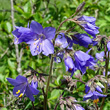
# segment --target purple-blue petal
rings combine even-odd
[[[33,94],[29,85],[26,87],[26,92],[25,90],[26,95],[31,101],[35,101],[34,96],[33,98]]]
[[[31,84],[32,87],[36,89],[38,85],[38,84],[37,80],[36,82],[32,81]]]
[[[54,52],[54,47],[50,40],[46,39],[42,41],[42,46],[43,54],[47,56],[50,54],[53,54]]]
[[[37,95],[39,92],[39,90],[38,90],[33,87],[29,85],[29,87],[31,91],[31,92],[33,95]]]
[[[21,83],[16,80],[17,79],[8,78],[7,77],[8,82],[12,84],[14,86],[15,86],[20,84]]]
[[[81,61],[86,61],[90,59],[90,56],[82,51],[78,50],[80,51],[76,51],[75,53],[75,57],[76,57]]]
[[[109,52],[110,50],[110,40],[107,44],[107,48]]]
[[[45,29],[44,27],[43,33],[46,37],[46,39],[52,40],[55,36],[56,29],[52,27],[46,27]]]
[[[64,33],[60,33],[57,37],[55,41],[55,44],[60,46],[62,48],[66,48],[68,46],[67,39],[65,37]]]
[[[14,87],[13,91],[13,95],[17,97],[18,97],[22,92],[24,96],[25,93],[25,89],[26,90],[27,83],[23,83],[21,84],[20,84]],[[18,92],[19,89],[20,91],[17,95],[16,92]]]
[[[92,43],[92,39],[86,34],[75,34],[74,36],[78,39],[73,39],[73,43],[78,44],[85,47],[89,47],[87,46]]]
[[[19,75],[16,77],[16,81],[18,81],[20,83],[25,83],[26,82],[27,84],[27,78],[23,76]]]
[[[43,30],[43,28],[41,24],[35,21],[32,21],[30,25],[30,27],[31,31],[32,31],[39,35],[42,34]]]
[[[104,56],[104,51],[103,51],[99,53],[98,54],[97,52],[95,57],[99,60],[103,60]]]
[[[68,71],[68,69],[72,69],[74,66],[74,65],[73,61],[71,57],[68,57],[64,59],[65,65],[67,70],[65,71]]]

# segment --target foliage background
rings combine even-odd
[[[10,0],[0,0],[0,107],[3,107],[2,110],[26,110],[31,109],[32,106],[30,101],[27,99],[22,100],[19,102],[17,98],[16,98],[12,95],[12,91],[13,87],[7,82],[6,78],[9,77],[14,78],[18,75],[17,68],[17,64],[15,51],[14,38],[11,32],[12,32],[13,28],[12,26],[11,11],[11,5]],[[26,27],[28,23],[32,20],[34,20],[42,24],[44,26],[42,27],[52,26],[56,28],[58,28],[59,24],[68,17],[72,15],[79,4],[83,2],[85,0],[62,0],[50,0],[14,0],[14,14],[15,25],[20,26]],[[92,16],[97,19],[96,24],[100,29],[99,30],[101,35],[105,35],[109,36],[110,34],[110,0],[86,0],[86,6],[85,4],[83,11],[79,14],[82,15]],[[40,72],[43,72],[48,74],[49,68],[49,58],[42,55],[36,56],[32,56],[30,52],[30,50],[26,49],[26,45],[19,44],[19,52],[23,47],[23,55],[21,61],[22,73],[20,73],[21,75],[25,73],[25,70],[27,70],[28,65]],[[68,75],[70,73],[66,73],[64,63],[58,64],[54,63],[54,70],[53,72],[55,76],[59,76],[56,78],[52,78],[55,80],[52,80],[51,87],[55,87],[59,85],[60,83],[60,79],[64,74]],[[58,97],[62,91],[63,90],[53,90],[53,91],[50,89],[49,97],[48,97],[50,108],[53,109],[56,103]],[[81,87],[79,86],[78,90],[74,91],[73,92],[77,100],[82,100],[82,95],[84,92],[84,85],[81,85]],[[42,107],[43,102],[43,98],[42,94],[38,96],[36,96],[36,99],[35,104],[37,109],[41,109]],[[70,22],[64,23],[61,29],[68,29],[68,27],[71,27],[75,25]],[[108,104],[107,102],[104,107],[104,110],[109,110],[110,106],[110,104],[109,106],[110,100]],[[93,77],[92,73],[88,73],[90,74],[89,78]],[[88,77],[89,76],[84,76],[87,78],[85,78],[87,81]],[[78,27],[74,30],[78,31]],[[82,47],[75,47],[79,49]],[[86,104],[82,105],[86,107]]]

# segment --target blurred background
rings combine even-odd
[[[8,77],[15,78],[18,74],[23,75],[28,68],[28,64],[30,66],[39,72],[47,73],[48,75],[49,67],[49,57],[47,57],[43,55],[36,56],[32,56],[26,44],[19,44],[18,47],[14,45],[14,37],[12,34],[13,28],[12,15],[12,0],[0,0],[0,107],[5,107],[1,109],[4,110],[28,110],[32,107],[31,103],[29,99],[25,99],[24,103],[23,100],[21,103],[17,102],[16,98],[12,95],[12,91],[13,87],[7,82],[6,78]],[[84,0],[31,0],[13,0],[14,10],[13,9],[14,15],[14,22],[16,26],[20,26],[27,27],[28,22],[30,22],[34,20],[42,24],[43,27],[46,27],[51,26],[56,28],[57,29],[60,23],[74,13],[76,9]],[[96,18],[96,25],[99,27],[100,35],[105,35],[109,36],[110,34],[110,0],[85,0],[86,3],[83,9],[80,13],[80,15],[83,15],[92,16]],[[62,63],[58,64],[54,63],[54,75],[61,77],[63,75],[62,74],[66,73],[64,63]],[[49,102],[50,106],[54,106],[55,100],[57,100],[58,95],[60,95],[60,91],[54,91],[50,94],[49,98]],[[40,99],[36,99],[35,103],[37,107],[37,110],[41,110],[43,101],[43,97],[41,94]],[[66,30],[68,27],[72,27],[76,24],[72,24],[69,20],[69,22],[64,23],[61,29]],[[51,84],[51,86],[58,85],[59,83],[59,79],[58,78],[54,80],[53,84]],[[110,110],[110,104],[109,106],[110,100],[108,104],[107,102],[104,107],[104,110]],[[78,31],[78,27],[74,29]],[[82,98],[78,99],[82,101]],[[18,50],[18,52],[15,51]]]

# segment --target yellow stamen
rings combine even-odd
[[[40,41],[40,38],[39,39]]]
[[[38,39],[33,39],[36,41]]]
[[[99,99],[96,99],[92,102],[95,103],[97,104],[99,101]]]
[[[21,97],[23,96],[23,93],[22,93],[18,96]]]
[[[41,42],[40,45],[42,44]]]
[[[39,48],[39,46],[36,47]]]
[[[36,43],[33,44],[36,45]]]
[[[20,90],[19,90],[15,93],[18,94],[20,93]]]

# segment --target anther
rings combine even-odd
[[[23,93],[22,93],[18,96],[21,97],[23,96]]]
[[[18,94],[20,93],[20,90],[19,90],[15,93]]]

